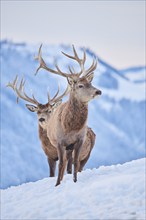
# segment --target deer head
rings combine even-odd
[[[36,112],[38,117],[38,122],[40,126],[44,129],[46,129],[47,123],[47,121],[50,117],[52,113],[62,102],[62,98],[66,95],[68,94],[69,88],[67,88],[63,94],[59,96],[58,97],[59,92],[59,88],[58,86],[58,90],[56,93],[53,97],[54,98],[50,98],[49,91],[48,94],[48,101],[46,104],[42,104],[38,102],[34,96],[33,94],[32,97],[29,97],[24,90],[24,88],[25,80],[22,78],[19,85],[18,84],[18,76],[16,76],[16,77],[12,83],[10,81],[7,86],[7,87],[11,87],[13,89],[17,96],[17,104],[19,99],[20,98],[32,104],[26,104],[26,107],[32,112]]]
[[[70,88],[71,94],[72,94],[79,100],[84,103],[88,102],[99,95],[101,95],[101,91],[98,89],[92,86],[91,83],[93,79],[94,75],[94,70],[96,69],[97,65],[97,60],[92,59],[94,60],[93,61],[90,67],[89,67],[86,71],[84,66],[86,59],[86,53],[84,49],[83,59],[80,59],[73,45],[73,50],[74,56],[69,55],[63,52],[62,53],[69,58],[74,60],[77,61],[81,69],[80,72],[76,72],[74,69],[69,66],[69,73],[62,72],[58,66],[59,65],[55,64],[56,70],[54,70],[48,67],[42,57],[42,51],[41,53],[42,44],[39,49],[38,55],[39,56],[35,58],[39,61],[40,66],[37,68],[36,75],[40,68],[42,68],[52,73],[63,76],[63,77],[67,78],[68,84]]]

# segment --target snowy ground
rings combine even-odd
[[[1,210],[2,212],[2,220],[6,219],[21,220],[25,219],[29,220],[44,219],[42,220],[53,219],[80,219],[117,220],[128,220],[132,219],[143,220],[145,219],[145,159],[140,159],[120,165],[103,166],[98,169],[86,170],[78,174],[78,183],[73,183],[71,175],[65,175],[64,179],[61,185],[57,187],[54,187],[56,178],[48,178],[32,183],[28,183],[15,187],[11,187],[5,190],[1,190],[2,202]]]

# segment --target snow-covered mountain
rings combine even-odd
[[[136,82],[140,83],[138,82],[144,82],[142,81],[146,80],[146,77],[145,72],[143,67],[137,67],[135,68],[129,68],[121,71],[121,73],[131,81],[136,83]]]
[[[18,186],[9,188],[1,191],[1,219],[7,219],[11,220],[18,219],[29,219],[33,220],[38,219],[94,219],[106,220],[104,219],[113,220],[129,220],[131,219],[144,220],[146,216],[145,203],[145,174],[144,176],[145,168],[145,159],[140,159],[135,161],[129,162],[122,165],[103,166],[98,169],[89,170],[88,169],[78,174],[78,183],[73,183],[71,175],[65,175],[62,184],[57,187],[53,187],[56,181],[56,177],[43,179],[34,183],[28,183]]]
[[[66,79],[54,75],[42,70],[35,77],[34,74],[39,64],[34,59],[34,55],[37,55],[39,45],[18,44],[6,41],[1,41],[1,109],[1,172],[1,187],[6,188],[13,185],[18,185],[26,182],[38,180],[48,176],[49,172],[46,158],[42,150],[38,136],[37,125],[37,115],[28,111],[25,106],[25,102],[20,100],[18,106],[16,103],[16,98],[12,89],[6,87],[7,82],[14,80],[16,74],[21,78],[24,74],[26,81],[26,91],[30,94],[33,92],[39,101],[43,103],[47,102],[47,89],[53,95],[56,91],[59,83],[62,91],[67,87]],[[94,77],[93,84],[102,91],[102,96],[98,99],[92,101],[89,105],[89,116],[88,125],[93,129],[96,134],[96,143],[86,167],[87,168],[96,168],[102,165],[108,165],[127,162],[133,159],[141,158],[145,156],[145,79],[145,67],[137,68],[132,68],[127,70],[119,71],[104,62],[99,57],[99,63]],[[70,46],[66,45],[43,45],[42,49],[44,58],[52,69],[53,67],[54,59],[57,59],[59,67],[63,70],[67,70],[68,66],[73,63],[59,52],[62,51],[72,54],[72,50]],[[87,67],[91,64],[94,53],[88,49],[87,52]],[[79,55],[82,56],[83,48],[77,48]],[[79,67],[74,62],[75,68]]]

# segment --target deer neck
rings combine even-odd
[[[85,126],[87,120],[88,114],[88,103],[83,103],[78,99],[71,93],[70,96],[67,107],[68,109],[65,120],[66,121],[65,126],[67,131],[80,130]]]
[[[44,136],[46,136],[47,132],[48,131],[44,129],[39,125],[38,129],[39,133],[39,137],[42,138]]]

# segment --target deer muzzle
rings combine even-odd
[[[96,90],[95,95],[101,95],[102,94],[101,90]]]
[[[42,122],[46,120],[44,118],[40,118],[39,121]]]

